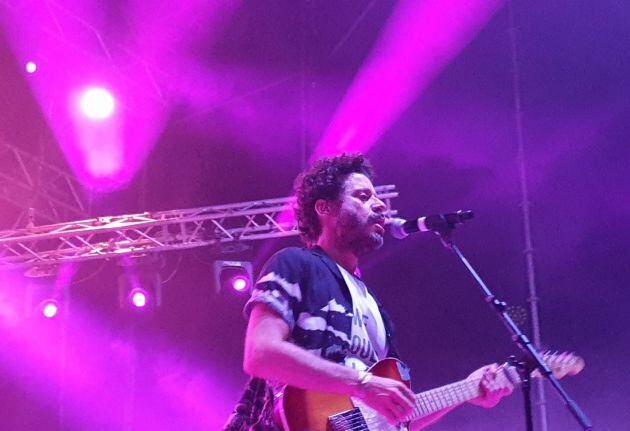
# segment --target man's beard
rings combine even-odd
[[[338,219],[337,230],[340,240],[340,246],[351,251],[357,256],[361,256],[369,253],[379,248],[383,245],[384,241],[383,235],[376,232],[371,231],[371,227],[375,223],[371,217],[365,224],[361,224],[359,220],[354,217],[347,216],[343,216]]]

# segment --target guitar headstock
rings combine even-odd
[[[573,376],[581,372],[585,365],[585,361],[581,357],[569,352],[564,352],[560,353],[547,351],[542,354],[543,358],[551,370],[553,375],[558,379],[565,377],[566,375]],[[535,370],[531,375],[535,377],[540,377],[539,371]]]
[[[543,360],[544,360],[551,370],[555,378],[560,379],[568,375],[571,376],[577,375],[585,366],[585,361],[581,357],[569,352],[564,352],[560,353],[547,351],[542,353]],[[504,367],[505,374],[508,379],[514,383],[520,383],[521,379],[518,370],[513,366],[506,363]],[[531,374],[531,376],[537,378],[541,377],[539,370],[534,370]]]

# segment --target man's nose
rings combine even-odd
[[[387,207],[385,203],[379,198],[375,196],[374,198],[374,202],[372,206],[372,210],[377,213],[383,213],[386,211]]]

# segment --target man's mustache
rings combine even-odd
[[[385,216],[382,214],[373,214],[368,217],[368,221],[374,223],[378,221],[385,221]]]

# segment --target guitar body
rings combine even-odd
[[[283,395],[277,400],[275,414],[276,423],[285,431],[329,431],[334,430],[329,423],[329,417],[355,409],[358,403],[347,396],[321,392],[308,391],[288,386],[284,388]],[[398,360],[393,358],[388,358],[380,361],[371,367],[369,371],[377,376],[390,378],[405,383],[409,388],[410,384],[408,367]],[[391,429],[399,429],[392,426]]]
[[[286,386],[283,393],[276,399],[274,417],[277,425],[285,431],[408,431],[407,424],[393,425],[388,422],[385,417],[359,400],[345,396],[321,392],[309,391]],[[480,382],[481,378],[469,378],[416,394],[414,412],[408,419],[412,421],[460,404],[481,396]],[[583,359],[570,353],[546,354],[543,357],[552,370],[555,377],[559,379],[565,376],[578,374],[585,366]],[[409,368],[398,360],[391,357],[377,363],[368,370],[377,376],[393,379],[410,386]],[[515,367],[505,363],[496,376],[497,381],[510,382],[514,385],[521,383],[520,376]],[[540,373],[534,372],[531,377],[540,377]]]

